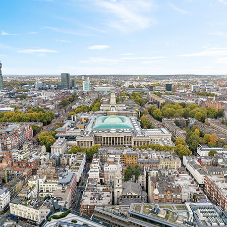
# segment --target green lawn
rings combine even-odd
[[[164,208],[172,210],[174,210],[174,207],[170,205],[161,205],[160,208]]]
[[[136,212],[140,213],[141,209],[141,205],[134,205],[133,210]]]
[[[176,205],[175,206],[177,210],[187,210],[185,206],[183,205],[178,205],[180,206]]]
[[[154,208],[150,205],[144,205],[143,210],[143,214],[147,215],[148,214],[150,213],[150,209]]]

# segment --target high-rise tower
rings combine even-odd
[[[70,89],[70,74],[66,73],[61,73],[61,89]]]
[[[1,68],[2,68],[2,64],[0,61],[0,90],[3,90],[4,89],[3,82],[3,78]]]
[[[89,76],[86,81],[83,81],[83,91],[90,91],[91,90]]]

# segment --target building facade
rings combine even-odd
[[[83,81],[83,91],[90,91],[91,89],[90,84],[90,80],[88,79],[85,81]]]
[[[4,188],[2,189],[0,189],[0,213],[4,211],[4,209],[5,211],[8,205],[9,205],[10,199],[10,193],[8,189]]]
[[[227,182],[225,177],[221,175],[214,175],[212,176],[206,175],[204,181],[205,185],[204,187],[204,191],[209,199],[216,205],[220,207],[223,211],[226,211],[227,209]]]
[[[76,138],[76,145],[89,148],[95,144],[98,144],[103,147],[113,147],[113,146],[117,147],[130,146],[130,147],[137,146],[153,144],[168,145],[173,145],[171,138],[171,133],[167,130],[163,128],[157,129],[142,129],[139,122],[136,117],[129,117],[113,115],[109,116],[100,116],[100,117],[93,115],[87,125],[83,133]]]

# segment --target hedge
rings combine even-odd
[[[59,219],[67,216],[70,212],[70,210],[68,210],[63,213],[59,215],[53,215],[52,218],[57,219]]]
[[[51,221],[51,217],[47,217],[47,221]]]
[[[77,220],[73,219],[73,220],[70,221],[76,223],[77,223]]]

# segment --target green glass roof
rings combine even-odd
[[[114,115],[110,116],[106,116],[98,117],[95,122],[93,128],[94,129],[105,129],[133,129],[133,127],[130,118],[122,116],[117,116]]]

